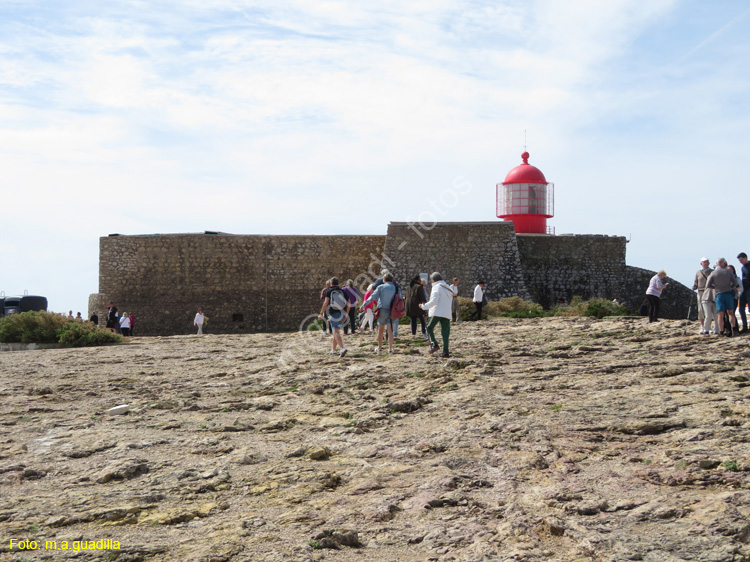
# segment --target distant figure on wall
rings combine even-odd
[[[68,319],[73,320],[76,318],[73,316],[73,312],[71,309],[69,312]]]
[[[667,275],[664,270],[660,270],[657,274],[652,277],[649,283],[649,286],[646,292],[646,296],[649,306],[648,311],[649,323],[658,321],[661,293],[669,284],[663,281]]]
[[[94,311],[90,319],[90,323],[91,321],[94,325],[98,326],[99,320],[98,316],[96,311]]]
[[[113,302],[110,302],[107,311],[106,324],[106,328],[116,331],[116,326],[118,309],[115,306]]]
[[[205,322],[205,317],[202,308],[199,308],[196,315],[194,319],[194,326],[197,326],[197,335],[203,335],[203,326]]]
[[[83,322],[83,320],[81,312],[77,312],[75,319],[75,321],[79,322]]]

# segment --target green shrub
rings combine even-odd
[[[545,316],[546,314],[542,306],[516,296],[494,301],[490,301],[483,309],[482,314],[483,318],[503,317],[522,318],[533,318]],[[468,320],[471,315],[475,313],[476,308],[471,298],[459,297],[459,303],[463,320]]]
[[[628,315],[627,307],[619,306],[606,299],[600,298],[596,298],[588,300],[584,300],[579,296],[574,296],[571,301],[567,306],[555,306],[552,311],[555,316],[581,316],[594,317],[600,319],[607,316],[619,316]]]
[[[10,315],[0,319],[0,343],[61,343],[77,347],[100,345],[107,343],[122,342],[122,337],[107,330],[101,329],[89,322],[78,322],[57,314],[42,311],[38,312],[26,312]]]
[[[40,312],[26,312],[9,315],[0,319],[0,342],[7,343],[58,343],[58,332],[69,320],[62,316],[42,311]]]
[[[583,314],[584,316],[593,317],[600,319],[609,316],[621,316],[629,314],[627,310],[624,306],[617,305],[607,299],[599,298],[586,301],[586,305]]]
[[[487,311],[487,316],[501,316],[519,318],[532,318],[545,316],[544,309],[540,304],[525,300],[518,296],[514,296],[496,301],[489,302],[484,308],[482,312]]]
[[[105,344],[122,342],[121,336],[108,330],[100,328],[89,322],[83,322],[69,321],[62,327],[58,333],[58,342],[64,344],[76,347],[96,346]]]

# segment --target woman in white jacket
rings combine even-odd
[[[449,346],[450,324],[452,309],[453,298],[454,294],[450,287],[444,280],[440,273],[436,272],[430,276],[433,283],[430,298],[426,303],[420,304],[421,309],[428,311],[429,319],[427,326],[427,331],[430,342],[430,348],[429,353],[435,353],[439,348],[434,332],[436,324],[440,324],[443,343],[443,349],[442,358],[449,358]]]

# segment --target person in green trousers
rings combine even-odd
[[[443,344],[443,351],[440,357],[445,358],[450,357],[449,350],[450,325],[453,299],[454,294],[450,287],[443,279],[442,274],[435,272],[430,276],[433,283],[430,298],[426,303],[419,305],[422,309],[428,311],[429,320],[427,326],[427,331],[430,342],[430,348],[429,353],[435,353],[440,349],[434,333],[435,325],[440,324],[441,333]]]

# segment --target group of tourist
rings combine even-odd
[[[362,313],[360,329],[373,328],[377,323],[377,347],[374,353],[381,355],[386,342],[388,353],[392,353],[394,340],[398,333],[399,319],[406,314],[411,318],[411,335],[416,336],[418,323],[421,327],[421,335],[430,342],[429,354],[434,354],[441,349],[434,332],[439,324],[442,341],[442,358],[449,358],[450,320],[461,321],[460,308],[458,304],[458,279],[454,277],[452,285],[448,285],[439,272],[431,274],[432,287],[428,299],[426,287],[427,280],[418,275],[411,279],[405,293],[390,271],[383,270],[380,277],[372,283],[361,298],[351,279],[341,288],[339,279],[334,277],[327,281],[321,293],[321,309],[317,319],[323,322],[323,329],[331,331],[332,339],[331,355],[345,356],[347,352],[341,331],[356,333],[356,312]],[[476,309],[471,318],[481,319],[482,308],[486,302],[484,281],[479,281],[474,292],[474,302]],[[429,318],[425,323],[425,314]]]
[[[746,252],[741,252],[737,257],[741,265],[741,273],[739,277],[734,265],[728,264],[725,258],[719,258],[714,269],[710,269],[710,259],[703,257],[700,262],[701,268],[696,273],[693,288],[697,293],[700,328],[700,334],[707,335],[714,335],[718,334],[731,337],[748,331],[746,309],[750,296],[750,266]],[[741,330],[737,323],[736,314],[738,307],[742,324]]]
[[[134,314],[125,312],[120,313],[114,303],[110,301],[107,311],[105,327],[109,330],[127,337],[134,334],[135,317]],[[95,310],[90,317],[90,322],[99,325],[99,317]]]
[[[696,272],[692,289],[697,292],[697,304],[701,335],[721,335],[731,337],[748,331],[746,308],[750,300],[750,264],[746,253],[742,252],[737,257],[741,265],[741,273],[738,277],[737,270],[722,257],[717,260],[714,268],[710,268],[710,260],[704,256],[700,261],[701,268]],[[667,276],[663,269],[651,278],[646,294],[649,322],[658,321],[660,299],[662,292],[669,284],[664,281]],[[738,306],[742,326],[740,330],[736,317]]]

